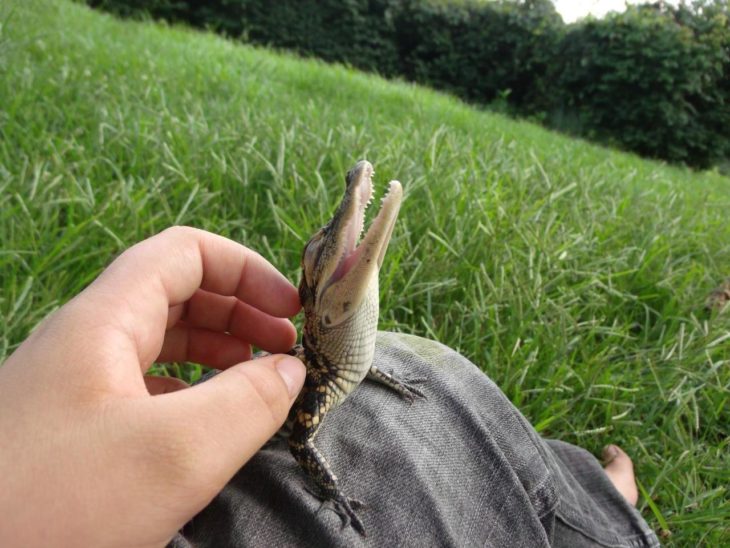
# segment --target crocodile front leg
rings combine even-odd
[[[332,471],[326,459],[314,445],[314,439],[327,411],[334,405],[336,397],[328,384],[322,384],[313,391],[308,391],[303,394],[297,407],[289,442],[290,451],[300,466],[317,487],[318,492],[313,494],[324,500],[323,506],[329,506],[343,519],[343,526],[350,524],[361,536],[366,536],[364,526],[355,511],[363,505],[360,501],[347,497],[340,489],[336,475]]]

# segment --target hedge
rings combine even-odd
[[[670,9],[632,7],[623,13],[569,27],[563,40],[560,55],[562,62],[557,79],[560,102],[559,112],[569,112],[573,119],[573,131],[587,137],[610,142],[643,155],[705,167],[730,156],[730,32],[728,28],[727,8],[700,16],[685,7]]]
[[[329,61],[342,62],[389,77],[397,76],[454,93],[471,102],[496,105],[515,115],[529,116],[553,127],[633,151],[646,156],[705,167],[730,159],[730,9],[725,0],[697,0],[690,5],[667,6],[662,3],[630,7],[624,12],[565,26],[550,0],[276,0],[86,0],[90,4],[126,16],[145,15],[211,29],[248,42],[292,50]]]

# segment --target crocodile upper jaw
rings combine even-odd
[[[380,210],[360,244],[355,245],[364,225],[365,209],[371,200],[373,168],[368,161],[359,161],[347,175],[345,194],[331,221],[313,236],[305,248],[302,261],[303,272],[300,294],[308,322],[318,320],[322,327],[334,327],[351,318],[363,303],[373,283],[377,289],[377,278],[398,214],[402,198],[402,188],[399,182],[391,180],[388,192],[383,198]]]

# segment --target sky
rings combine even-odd
[[[624,11],[626,3],[633,4],[646,3],[648,0],[567,0],[553,0],[557,10],[561,15],[566,23],[572,22],[589,14],[591,14],[597,17],[601,17],[610,11]],[[677,4],[678,0],[670,1],[668,3]]]

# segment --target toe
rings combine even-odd
[[[638,491],[636,485],[633,464],[630,458],[622,449],[615,445],[608,445],[603,452],[603,456],[606,474],[619,492],[624,496],[629,503],[635,506],[638,500]]]

